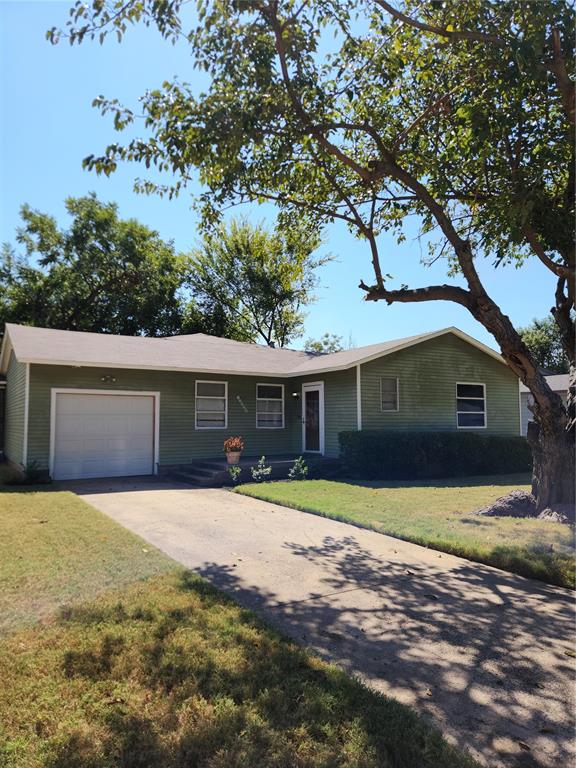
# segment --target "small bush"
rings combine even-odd
[[[303,457],[301,456],[295,460],[293,465],[288,472],[288,478],[293,481],[306,479],[308,472],[308,467]]]
[[[231,479],[233,484],[239,483],[240,474],[241,476],[242,471],[241,467],[237,465],[232,465],[228,467],[227,472]]]
[[[45,484],[50,482],[50,478],[47,470],[42,468],[36,460],[27,463],[21,472],[15,471],[7,476],[3,482],[7,485],[24,485]]]
[[[359,432],[341,432],[339,436],[342,457],[346,470],[352,475],[368,479],[403,480],[530,472],[532,464],[531,451],[525,438],[514,436],[483,435],[461,432],[410,432],[371,430],[363,430]]]
[[[272,466],[266,466],[265,456],[262,456],[259,461],[257,465],[250,468],[251,473],[252,477],[255,482],[263,482],[269,479],[272,472]]]

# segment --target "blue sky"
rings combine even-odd
[[[70,2],[0,1],[0,240],[13,242],[22,203],[53,215],[65,225],[64,198],[95,191],[102,200],[117,201],[122,217],[134,217],[158,231],[164,239],[173,240],[179,250],[189,250],[197,240],[197,218],[187,194],[174,201],[135,194],[133,180],[145,171],[137,165],[126,164],[108,179],[81,169],[84,156],[101,151],[109,142],[122,141],[109,120],[90,105],[100,93],[134,108],[141,93],[176,75],[201,87],[199,76],[193,69],[187,48],[168,44],[153,30],[137,27],[129,31],[121,45],[110,39],[103,46],[91,41],[71,48],[66,42],[54,47],[45,40],[46,28],[65,25]],[[336,261],[321,269],[317,302],[309,308],[305,335],[316,337],[329,330],[360,345],[454,325],[495,347],[493,338],[462,307],[442,302],[391,306],[363,302],[358,282],[372,279],[367,245],[354,238],[343,225],[335,225],[326,231],[324,249],[336,257]],[[524,325],[548,313],[554,290],[552,276],[532,258],[522,269],[508,268],[494,270],[489,260],[480,260],[479,268],[488,290],[516,325]],[[416,225],[412,222],[407,229],[407,242],[398,248],[393,239],[382,236],[383,271],[412,287],[447,281],[443,263],[428,269],[421,265]],[[241,211],[255,221],[270,217],[271,210],[254,205]]]

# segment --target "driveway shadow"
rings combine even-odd
[[[438,566],[381,560],[361,545],[354,535],[324,538],[320,545],[305,546],[287,541],[284,546],[297,558],[312,562],[324,572],[323,590],[302,600],[282,603],[275,594],[245,583],[230,566],[207,562],[200,570],[201,575],[270,621],[280,630],[384,692],[410,704],[432,720],[456,744],[491,766],[568,766],[574,759],[573,687],[574,601],[571,593],[466,561],[448,570],[442,568],[442,555],[438,554]]]

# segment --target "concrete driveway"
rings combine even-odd
[[[574,600],[569,592],[379,534],[221,490],[188,488],[152,480],[87,482],[67,485],[85,500],[250,607],[287,634],[384,693],[410,705],[433,721],[451,740],[488,766],[545,766],[555,768],[574,764]]]

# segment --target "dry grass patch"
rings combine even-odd
[[[157,550],[69,492],[18,489],[0,491],[0,634],[48,616],[63,605],[92,598],[101,592],[173,568],[173,562]]]

